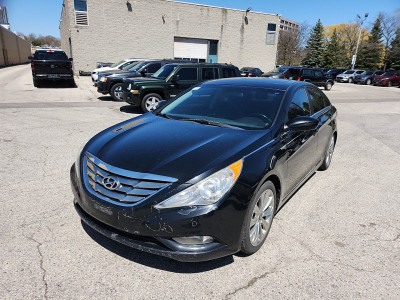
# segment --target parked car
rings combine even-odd
[[[400,75],[398,72],[394,71],[388,71],[383,74],[379,76],[375,76],[373,85],[386,86],[388,86],[389,87],[393,85],[399,85],[400,83]]]
[[[260,77],[263,73],[259,68],[249,67],[244,67],[240,69],[241,75],[241,76],[246,77]]]
[[[334,68],[332,69],[331,69],[326,72],[325,71],[325,76],[332,78],[334,80],[336,80],[336,76],[343,73],[343,72],[347,70],[342,69]]]
[[[341,74],[337,75],[336,77],[336,81],[341,82],[346,82],[351,83],[354,81],[354,77],[363,73],[365,71],[363,70],[347,70]]]
[[[267,237],[276,213],[317,169],[325,170],[330,166],[337,138],[336,110],[322,91],[309,83],[284,80],[270,80],[251,78],[235,78],[203,82],[154,111],[113,126],[96,135],[84,146],[70,172],[75,209],[84,223],[107,237],[136,249],[182,261],[203,261],[229,255],[241,251],[246,254],[252,254],[259,250]]]
[[[137,107],[141,107],[144,113],[155,109],[161,100],[168,100],[174,97],[183,91],[203,81],[221,78],[237,77],[241,77],[239,69],[235,66],[226,64],[191,63],[187,64],[170,64],[166,65],[159,70],[150,78],[128,79],[123,79],[122,90],[122,99],[128,103]]]
[[[326,77],[322,70],[317,68],[295,67],[293,68],[289,68],[286,72],[285,70],[284,79],[287,79],[301,81],[306,81],[311,83],[317,86],[323,87],[327,90],[330,90],[334,84],[334,80],[330,78]]]
[[[373,83],[375,76],[378,76],[383,74],[385,72],[378,70],[376,71],[365,71],[359,75],[355,76],[354,79],[354,84],[364,84],[369,85]]]
[[[123,78],[150,77],[158,70],[163,66],[167,64],[174,63],[189,63],[189,61],[177,60],[153,60],[149,61],[137,62],[129,68],[125,70],[118,70],[102,72],[98,74],[99,80],[97,83],[97,92],[104,94],[110,94],[113,99],[117,101],[123,101],[121,97],[121,89]]]
[[[64,51],[60,50],[50,49],[39,49],[35,51],[34,55],[27,58],[31,60],[31,66],[33,81],[33,85],[37,88],[42,80],[63,80],[68,81],[71,86],[75,86],[73,71],[72,66],[72,58],[68,58]]]
[[[129,59],[125,59],[113,64],[110,66],[98,68],[93,70],[91,74],[92,80],[94,82],[96,82],[98,79],[98,73],[101,72],[112,70],[120,70],[129,65],[135,62],[147,60],[145,59],[135,58],[131,58]]]
[[[96,64],[96,68],[108,67],[114,64],[112,63],[98,62]]]
[[[289,66],[282,66],[278,67],[269,72],[264,73],[260,76],[262,77],[273,78],[280,78],[280,79],[284,78],[284,73],[290,68],[292,68]]]

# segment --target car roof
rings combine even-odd
[[[241,86],[256,87],[273,88],[271,89],[286,90],[291,87],[306,86],[312,86],[312,84],[302,81],[296,81],[280,79],[258,78],[253,78],[234,77],[230,78],[220,79],[209,81],[204,82],[203,85],[228,85]]]
[[[219,67],[217,66],[226,67],[236,68],[236,66],[234,65],[229,64],[215,63],[184,63],[186,64],[181,64],[186,67],[195,66],[214,67]],[[177,63],[180,64],[182,63]]]

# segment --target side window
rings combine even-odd
[[[202,68],[201,71],[201,79],[204,80],[211,80],[217,78],[218,78],[218,69],[216,68]]]
[[[300,87],[300,89],[296,91],[289,106],[288,113],[288,121],[296,117],[301,116],[305,116],[310,115],[310,108],[308,100],[308,98],[304,89]]]
[[[315,77],[323,77],[323,75],[321,71],[315,71]]]
[[[223,78],[236,77],[236,74],[234,69],[232,68],[222,68],[223,76]]]
[[[310,97],[310,102],[313,109],[314,114],[315,113],[323,109],[325,106],[323,95],[322,96],[321,92],[311,88],[308,89],[308,90]]]
[[[154,73],[159,69],[161,68],[161,63],[156,63],[148,65],[147,69],[148,71],[146,72],[150,73]]]
[[[197,68],[182,68],[175,74],[178,75],[179,75],[179,80],[197,80]]]
[[[304,69],[303,71],[303,75],[308,76],[313,76],[313,71],[308,69]]]

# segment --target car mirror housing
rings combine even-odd
[[[181,76],[178,75],[173,75],[171,81],[175,82],[173,81],[179,81],[179,77]]]
[[[161,108],[165,106],[167,102],[167,100],[162,100],[158,102],[158,104],[157,108]]]
[[[286,125],[288,129],[296,131],[309,131],[314,130],[318,127],[319,121],[318,119],[308,116],[301,116],[291,119],[293,120],[288,121]]]

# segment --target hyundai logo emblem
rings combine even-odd
[[[106,189],[111,190],[115,190],[120,186],[120,182],[116,179],[112,177],[104,177],[102,181],[102,184]]]

